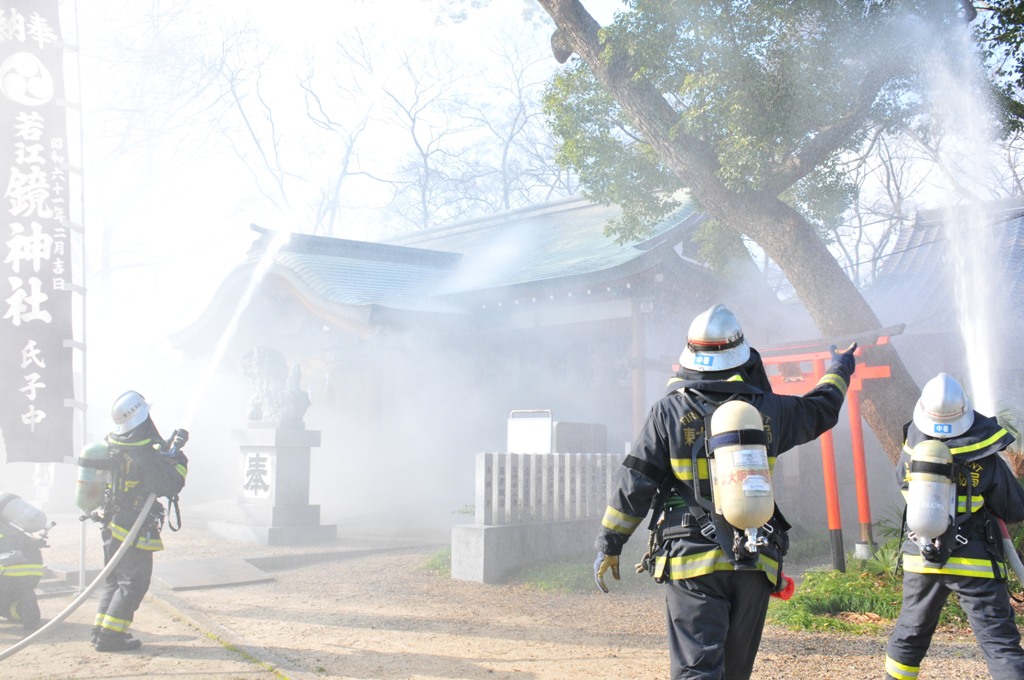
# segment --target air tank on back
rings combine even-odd
[[[15,494],[8,492],[0,492],[0,520],[9,524],[27,533],[33,533],[47,529],[47,518],[44,512],[32,505]]]
[[[107,484],[107,473],[105,464],[109,459],[109,450],[106,444],[97,442],[89,444],[83,447],[78,460],[78,471],[75,494],[75,505],[85,513],[89,513],[98,508],[102,504]]]

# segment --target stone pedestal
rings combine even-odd
[[[309,504],[310,458],[312,447],[320,445],[320,431],[262,423],[234,433],[239,443],[242,458],[238,502],[228,505],[222,518],[208,521],[208,531],[226,538],[269,545],[294,545],[335,540],[337,533],[336,525],[320,525],[320,506]]]

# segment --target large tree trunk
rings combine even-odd
[[[776,195],[755,192],[739,193],[724,186],[716,176],[718,165],[713,149],[693,139],[684,140],[672,132],[678,116],[661,94],[649,82],[637,77],[625,60],[605,60],[598,32],[599,26],[578,0],[538,0],[554,21],[564,38],[588,65],[598,80],[614,97],[664,163],[682,180],[709,215],[752,239],[781,267],[824,337],[854,335],[880,329],[881,324],[869,305],[829,252],[810,223]],[[891,344],[864,352],[860,360],[874,365],[889,364],[892,376],[888,381],[870,380],[864,382],[862,414],[894,465],[902,446],[902,426],[908,419],[920,391]]]

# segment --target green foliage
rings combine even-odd
[[[770,621],[795,629],[816,630],[836,630],[850,632],[877,632],[881,622],[858,623],[841,619],[837,615],[849,612],[866,614],[873,613],[884,619],[891,619],[898,616],[901,603],[901,582],[896,576],[849,570],[845,573],[836,571],[813,571],[805,573],[791,601],[774,604],[769,608]]]
[[[891,539],[899,539],[902,535],[904,504],[897,504],[891,505],[883,512],[880,515],[873,524],[873,532],[879,537],[887,541]]]
[[[899,614],[902,603],[902,572],[895,573],[900,553],[898,538],[883,543],[868,560],[847,559],[847,571],[817,570],[805,572],[792,599],[787,602],[773,601],[769,609],[769,621],[798,630],[839,631],[854,633],[877,633],[888,627]],[[940,613],[939,626],[961,628],[970,625],[954,593]]]
[[[915,0],[866,3],[860,0],[748,2],[741,0],[629,0],[612,24],[601,30],[604,62],[617,73],[628,73],[655,89],[671,109],[676,119],[663,121],[687,161],[671,163],[679,177],[668,171],[666,159],[655,153],[625,107],[650,107],[643,101],[619,102],[603,89],[582,59],[573,59],[548,87],[544,103],[552,130],[560,142],[558,160],[577,173],[589,198],[621,205],[626,212],[614,229],[620,240],[633,239],[676,206],[680,190],[713,176],[737,197],[754,190],[781,196],[824,233],[835,225],[856,194],[853,185],[835,166],[843,152],[858,148],[869,128],[900,123],[920,114],[923,88],[917,80],[930,70],[923,61],[927,54],[950,52],[944,41],[952,40],[951,26],[962,25],[957,4]],[[814,146],[825,139],[823,150]]]
[[[640,140],[639,135],[622,122],[623,116],[617,104],[596,82],[589,70],[581,67],[561,72],[548,86],[544,96],[544,105],[552,131],[562,141],[555,155],[556,162],[571,169],[579,176],[585,195],[595,201],[620,205],[625,209],[623,217],[610,225],[609,230],[620,243],[643,236],[649,227],[678,207],[681,203],[674,196],[682,188],[681,181],[659,162],[650,146]]]
[[[420,568],[430,573],[446,578],[451,577],[451,549],[449,545],[432,554],[420,564]]]
[[[773,602],[769,609],[769,620],[777,624],[800,630],[833,631],[878,634],[898,616],[902,602],[902,578],[889,573],[873,573],[865,568],[862,561],[856,559],[846,572],[830,571],[816,571],[806,572],[792,599],[787,602]],[[944,608],[940,621],[940,625],[963,625],[965,618],[958,606],[951,602]],[[849,614],[875,615],[879,618],[857,617]]]
[[[888,541],[879,547],[871,557],[863,562],[864,569],[873,575],[880,576],[895,574],[900,563],[901,555],[901,545],[898,538]]]
[[[989,66],[995,92],[995,101],[1000,106],[1003,116],[1002,121],[1004,129],[1008,132],[1024,128],[1024,105],[1021,94],[1024,90],[1024,5],[1017,0],[990,0],[979,7],[980,11],[975,24],[975,31]]]

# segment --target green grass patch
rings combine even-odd
[[[859,633],[869,632],[877,634],[883,621],[863,621],[847,620],[839,615],[850,614],[874,614],[881,618],[890,620],[898,616],[901,604],[902,590],[900,579],[889,575],[847,570],[847,572],[829,571],[810,571],[805,573],[792,599],[788,601],[773,601],[769,608],[769,621],[797,630],[836,631]]]
[[[896,540],[883,544],[869,560],[847,559],[847,571],[815,570],[805,572],[793,598],[787,602],[773,600],[769,608],[768,618],[771,622],[798,630],[835,631],[876,634],[898,617],[902,603],[902,574],[893,574],[898,554]],[[940,615],[939,626],[960,629],[969,625],[956,595],[952,594]],[[864,620],[866,615],[879,620]]]
[[[447,578],[451,578],[451,549],[449,545],[428,556],[420,565],[421,569],[441,577]]]
[[[559,558],[521,567],[512,576],[509,581],[546,592],[587,594],[600,592],[595,582],[593,566],[597,553],[587,553]],[[656,585],[648,573],[637,574],[633,565],[640,561],[640,557],[627,551],[620,558],[620,580],[615,580],[609,571],[605,576],[605,583],[613,593],[631,593],[650,592],[650,588]]]

